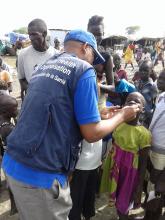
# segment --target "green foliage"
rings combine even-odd
[[[128,35],[135,34],[139,29],[140,31],[140,26],[130,26],[126,28],[126,32]]]
[[[13,32],[19,33],[22,34],[27,34],[27,27],[21,27],[21,28],[13,30]]]

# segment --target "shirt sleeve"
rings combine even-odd
[[[146,147],[150,147],[151,145],[151,134],[149,130],[148,130],[144,127],[142,127],[142,131],[140,137],[139,136],[140,145],[139,143],[140,149],[142,149]]]
[[[156,98],[158,94],[158,90],[156,85],[154,84],[153,84],[152,88],[152,92],[151,95],[152,93],[152,98],[155,99],[156,99]]]
[[[93,69],[89,69],[81,76],[77,84],[77,85],[74,97],[74,109],[77,121],[79,125],[81,125],[91,123],[95,123],[101,120],[100,115],[98,108],[98,94],[96,80],[95,72]]]
[[[18,56],[18,62],[17,66],[18,64],[17,69],[18,75],[18,79],[24,79],[25,78],[25,74],[23,60],[23,55],[21,52]]]
[[[124,79],[121,79],[119,83],[115,88],[115,90],[117,93],[121,93],[125,92],[130,93],[136,91],[136,89],[134,85],[128,82]]]

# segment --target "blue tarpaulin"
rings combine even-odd
[[[9,37],[10,41],[11,44],[15,44],[17,40],[23,41],[24,40],[29,39],[28,35],[24,34],[14,33],[16,32],[11,32],[6,35]]]

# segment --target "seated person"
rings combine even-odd
[[[11,96],[0,91],[0,107],[1,105],[0,112],[0,142],[1,154],[0,156],[2,160],[6,146],[6,141],[7,137],[10,133],[14,127],[14,125],[11,121],[11,119],[16,117],[18,112],[17,111],[18,104],[15,98],[11,97]],[[10,214],[11,215],[15,214],[17,211],[15,204],[13,195],[9,188],[9,193],[11,205],[11,209]]]
[[[12,93],[12,83],[13,81],[11,76],[9,72],[5,70],[4,70],[0,72],[0,80],[1,80],[7,83],[8,87],[9,94],[11,91]]]
[[[0,81],[0,93],[9,95],[8,86],[8,85],[5,81],[1,80]]]

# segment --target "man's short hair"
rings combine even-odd
[[[102,16],[95,15],[91,17],[88,22],[88,29],[90,26],[97,25],[103,25],[104,27],[103,19],[104,21],[104,17]]]
[[[37,30],[42,33],[45,32],[47,32],[47,26],[45,22],[46,21],[44,21],[41,19],[37,19],[39,18],[33,20],[28,24],[28,28],[33,27],[33,26],[36,27]]]

